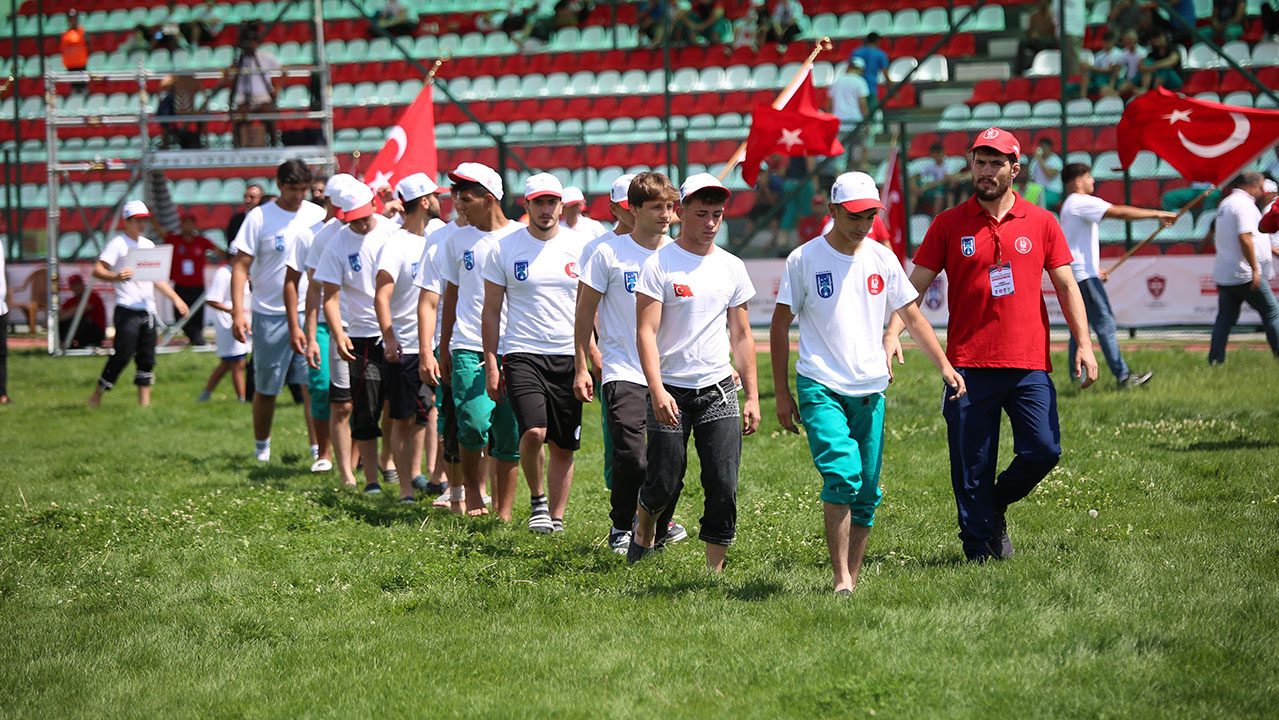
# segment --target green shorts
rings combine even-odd
[[[488,447],[493,458],[506,461],[519,461],[519,434],[515,416],[507,400],[495,404],[489,397],[486,390],[486,380],[481,353],[468,350],[452,351],[452,390],[458,425],[458,440],[461,448],[470,451],[478,451]]]
[[[311,402],[311,411],[314,419],[327,422],[330,418],[329,387],[330,381],[328,356],[330,341],[329,331],[325,322],[318,322],[316,336],[320,351],[320,369],[308,366],[308,385]]]
[[[825,502],[849,506],[852,525],[872,527],[875,510],[882,497],[878,484],[882,462],[884,393],[856,397],[842,395],[809,378],[798,376],[796,383],[800,416],[805,427],[814,464],[824,480],[820,497]]]

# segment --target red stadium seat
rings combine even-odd
[[[1131,187],[1131,205],[1147,208],[1156,208],[1160,207],[1160,191],[1158,182],[1156,180],[1146,179],[1134,181]]]
[[[1155,243],[1152,242],[1145,245],[1138,249],[1134,254],[1134,256],[1157,256],[1161,254],[1159,246]]]
[[[1061,149],[1061,134],[1059,128],[1045,128],[1035,132],[1032,142],[1034,147],[1037,147],[1040,141],[1046,138],[1052,142],[1054,150],[1059,152]],[[1072,147],[1071,150],[1076,149]]]
[[[1258,88],[1246,77],[1239,73],[1232,70],[1228,70],[1223,73],[1223,76],[1217,91],[1223,96],[1228,93],[1239,91],[1246,91],[1254,94],[1259,92]]]
[[[916,107],[918,103],[914,85],[899,85],[897,93],[892,98],[888,100],[884,106],[887,109],[906,109]],[[885,93],[885,89],[881,84],[880,92]]]
[[[1004,103],[1017,100],[1031,100],[1031,83],[1030,79],[1023,77],[1013,77],[1005,83],[1000,97]]]
[[[926,132],[915,135],[911,139],[908,152],[908,158],[913,159],[929,155],[929,147],[933,144],[939,142],[939,136],[935,133],[930,133]]]
[[[1034,84],[1031,98],[1032,102],[1051,99],[1059,99],[1061,96],[1061,80],[1057,77],[1047,77],[1038,79]]]
[[[963,132],[953,132],[945,134],[942,141],[946,156],[963,156],[967,154],[971,143],[971,140],[968,134]]]
[[[1164,250],[1163,255],[1194,255],[1197,251],[1194,243],[1184,242],[1170,244]]]
[[[1098,182],[1095,187],[1094,194],[1099,197],[1113,204],[1124,204],[1124,191],[1123,182],[1118,180]]]
[[[1071,128],[1067,136],[1067,145],[1070,152],[1084,151],[1087,152],[1094,152],[1094,144],[1095,142],[1092,129],[1087,127]]]
[[[1116,126],[1109,125],[1099,129],[1096,136],[1094,144],[1094,148],[1096,152],[1114,151],[1118,149],[1117,134]]]
[[[1202,92],[1218,92],[1220,83],[1217,71],[1213,70],[1202,70],[1191,73],[1181,92],[1187,95],[1193,95]]]
[[[1104,244],[1099,247],[1099,256],[1102,258],[1114,258],[1121,257],[1126,251],[1122,244],[1115,244]]]
[[[967,103],[970,105],[974,105],[984,102],[999,102],[1003,97],[1003,82],[997,79],[984,79],[979,81],[974,85],[973,92]]]

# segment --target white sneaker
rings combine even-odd
[[[625,556],[628,552],[633,534],[629,531],[618,532],[614,531],[610,533],[609,544],[612,551],[617,554]]]
[[[330,472],[332,470],[333,466],[331,461],[327,459],[321,459],[313,463],[311,467],[311,472],[317,474]]]
[[[257,461],[262,462],[268,462],[271,456],[271,452],[269,440],[265,442],[261,442],[255,441],[255,449],[254,454]]]

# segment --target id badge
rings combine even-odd
[[[1000,297],[1014,294],[1014,285],[1013,276],[1010,263],[1004,263],[1001,265],[995,265],[990,267],[989,272],[992,297]]]
[[[189,259],[183,259],[181,267],[183,276],[189,276],[194,275],[194,262]]]

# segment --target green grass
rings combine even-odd
[[[307,472],[306,438],[296,407],[278,413],[271,466],[252,464],[250,418],[224,384],[208,406],[192,403],[214,360],[208,355],[161,355],[153,408],[141,410],[124,384],[95,413],[82,408],[103,360],[10,356],[11,405],[0,413],[0,717],[184,716],[460,717],[1003,717],[1272,718],[1279,708],[1279,415],[1276,363],[1265,353],[1237,349],[1223,368],[1208,369],[1202,353],[1137,349],[1128,354],[1133,366],[1158,371],[1149,388],[1119,393],[1108,378],[1086,392],[1070,389],[1058,371],[1064,454],[1058,469],[1009,515],[1017,558],[978,568],[960,562],[937,376],[915,351],[889,393],[882,504],[855,597],[831,596],[815,478],[804,439],[779,433],[765,379],[763,432],[746,440],[739,498],[739,537],[722,578],[708,575],[695,542],[678,545],[655,562],[629,570],[605,546],[607,502],[599,471],[598,413],[589,407],[565,536],[533,537],[526,529],[527,508],[518,504],[514,526],[474,521],[343,492]],[[701,498],[694,462],[679,518],[695,533]],[[1000,456],[1010,458],[1011,438],[1005,431]]]

